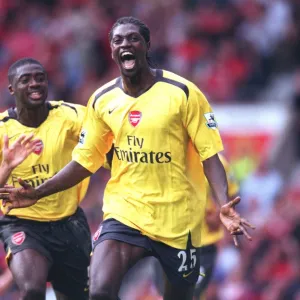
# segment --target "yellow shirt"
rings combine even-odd
[[[0,148],[1,150],[4,133],[8,135],[10,144],[14,142],[21,134],[27,134],[34,133],[34,138],[41,140],[41,147],[36,152],[31,154],[26,160],[14,169],[7,183],[19,188],[18,176],[34,187],[41,184],[45,181],[53,176],[67,164],[71,161],[72,156],[72,151],[77,144],[86,108],[82,106],[73,104],[65,103],[62,101],[52,101],[47,103],[49,107],[49,114],[47,118],[39,127],[35,128],[25,126],[16,120],[16,114],[12,108],[0,114]],[[42,198],[34,205],[28,208],[14,209],[8,214],[22,218],[40,221],[55,221],[71,215],[75,212],[87,189],[89,180],[87,179],[78,185],[65,191]],[[2,161],[2,149],[0,154],[0,158]],[[5,208],[1,207],[2,210],[5,214]]]
[[[156,81],[153,86],[137,98],[128,95],[122,90],[121,78],[115,79],[96,91],[90,98],[80,140],[73,153],[73,159],[92,172],[96,171],[104,164],[105,156],[114,141],[115,147],[112,163],[111,177],[105,189],[103,210],[105,219],[114,218],[127,225],[138,230],[152,239],[163,242],[178,249],[185,249],[190,231],[194,247],[200,246],[200,233],[201,221],[197,214],[204,206],[206,193],[198,197],[186,174],[187,168],[187,143],[191,139],[199,154],[201,160],[205,160],[223,149],[217,125],[210,107],[205,97],[195,85],[181,77],[169,72],[161,70],[156,70]]]
[[[223,232],[223,226],[220,224],[219,228],[215,231],[211,231],[208,226],[204,219],[201,236],[201,245],[204,246],[210,245],[215,243],[222,239],[224,233]],[[237,181],[236,181],[231,169],[230,168],[229,164],[224,157],[224,156],[219,154],[219,157],[225,169],[226,175],[227,175],[228,187],[228,193],[230,197],[231,198],[238,194],[239,188]],[[206,211],[209,212],[215,212],[216,210],[216,205],[212,198],[212,196],[209,190],[209,185],[207,181],[208,198],[207,201]]]

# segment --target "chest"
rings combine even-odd
[[[33,153],[28,157],[20,167],[22,168],[26,165],[31,165],[42,164],[47,161],[48,162],[56,161],[59,162],[64,160],[64,154],[61,152],[65,152],[70,145],[68,137],[70,129],[67,123],[63,120],[50,121],[45,122],[37,128],[27,127],[15,120],[11,120],[8,124],[5,124],[4,130],[4,134],[7,134],[9,138],[9,143],[12,144],[23,134],[27,135],[32,134],[34,135],[34,139],[38,139],[40,142]]]
[[[181,103],[181,99],[177,98],[172,95],[164,94],[155,90],[136,98],[131,97],[124,94],[117,97],[108,103],[104,108],[103,119],[113,131],[115,137],[125,134],[125,135],[136,134],[143,135],[160,134],[170,130],[170,128],[175,128],[182,125]]]

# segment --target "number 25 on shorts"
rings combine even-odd
[[[184,273],[183,276],[183,277],[187,277],[191,274],[192,274],[196,265],[197,260],[196,253],[196,249],[189,249],[190,260],[190,264],[188,267],[187,256],[187,252],[183,250],[178,252],[177,257],[181,260],[181,264],[179,268],[178,267],[178,272],[187,272],[188,270],[192,270],[188,273]]]

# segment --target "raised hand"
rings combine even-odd
[[[236,212],[235,207],[240,201],[240,197],[236,197],[236,198],[232,200],[226,204],[221,207],[220,214],[220,218],[223,224],[232,236],[236,247],[238,244],[237,235],[245,235],[248,240],[252,240],[252,238],[249,234],[246,229],[246,227],[250,227],[251,229],[255,229],[255,227],[249,223],[246,219],[243,218]]]
[[[9,169],[13,169],[21,163],[34,151],[36,147],[40,142],[40,140],[32,140],[33,138],[33,134],[31,134],[27,136],[25,135],[21,135],[10,147],[8,138],[6,135],[4,136],[3,147],[3,157],[2,164],[6,165]]]
[[[5,186],[4,188],[0,188],[0,197],[3,201],[2,200],[3,207],[7,208],[5,213],[8,213],[11,209],[28,207],[34,205],[38,200],[37,193],[36,195],[36,190],[29,184],[25,182],[21,179],[19,178],[18,180],[20,184],[23,187],[19,188],[15,188],[10,186]]]

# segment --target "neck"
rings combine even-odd
[[[17,120],[22,124],[29,127],[37,127],[45,121],[48,115],[49,111],[49,109],[45,101],[45,104],[37,108],[26,108],[21,105],[16,105]]]
[[[151,69],[148,66],[146,69],[142,70],[132,77],[129,77],[122,75],[122,80],[124,92],[133,97],[137,97],[139,96],[148,89],[155,83],[155,70]]]

